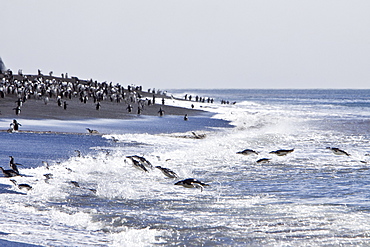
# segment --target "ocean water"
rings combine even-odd
[[[15,156],[15,161],[23,164],[19,169],[23,176],[14,178],[19,183],[27,183],[34,188],[29,191],[20,190],[7,178],[0,178],[0,237],[2,245],[15,246],[370,246],[370,90],[188,90],[167,90],[176,97],[187,95],[215,98],[214,104],[172,100],[170,104],[187,107],[193,104],[209,113],[183,120],[183,116],[143,117],[133,120],[84,120],[72,122],[18,119],[23,129],[39,131],[52,131],[56,133],[12,133],[0,132],[0,163],[8,169],[9,155]],[[168,168],[178,173],[179,179],[166,178],[158,169],[137,170],[127,158],[130,154],[143,156],[154,165]],[[185,178],[195,178],[210,185],[203,189],[175,186],[174,183]],[[335,147],[345,150],[350,156],[335,155],[325,147]],[[270,151],[295,148],[293,152],[284,156],[276,156]],[[253,149],[259,153],[246,156],[236,153],[245,149]],[[103,135],[85,135],[87,127],[99,130]],[[9,127],[10,119],[0,119],[0,129]],[[207,135],[204,139],[193,138],[192,132]],[[263,164],[255,162],[262,158],[269,158],[270,162]],[[225,100],[236,104],[220,104],[220,100]],[[51,179],[44,177],[49,173],[53,175]],[[41,161],[48,161],[48,169]]]

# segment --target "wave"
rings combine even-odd
[[[220,126],[195,132],[205,134],[205,138],[192,138],[191,130],[166,133],[125,133],[118,131],[99,136],[102,140],[80,155],[76,154],[68,159],[51,162],[48,167],[42,166],[20,169],[27,176],[15,178],[18,182],[32,184],[33,190],[26,192],[18,190],[9,182],[3,181],[6,190],[2,195],[3,214],[0,218],[4,222],[9,222],[9,216],[14,227],[0,225],[0,232],[9,233],[4,239],[21,241],[27,243],[56,245],[66,245],[68,241],[76,246],[91,245],[112,246],[133,245],[137,246],[160,245],[208,245],[235,246],[247,244],[254,245],[301,245],[366,244],[369,226],[369,205],[366,197],[369,155],[367,157],[369,136],[360,131],[359,123],[352,132],[344,126],[352,122],[342,118],[341,109],[322,108],[279,105],[244,100],[234,105],[208,104],[195,106],[211,112],[214,118],[230,121],[234,128]],[[126,157],[132,155],[143,156],[155,166],[168,167],[179,175],[178,179],[169,179],[158,169],[138,170]],[[203,190],[186,188],[174,185],[179,179],[195,178],[211,185]],[[337,156],[327,150],[327,146],[338,146],[349,152],[351,156]],[[282,148],[295,150],[287,156],[276,156],[270,152]],[[246,156],[236,153],[247,148],[254,149],[258,154]],[[173,100],[171,104],[190,108],[189,102]],[[255,162],[261,158],[269,158],[270,162],[263,164]],[[49,173],[54,175],[48,179],[44,175]],[[343,126],[337,125],[341,120]]]

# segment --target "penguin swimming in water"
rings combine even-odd
[[[70,183],[74,185],[76,187],[80,187],[79,183],[76,181],[70,181]]]
[[[259,164],[264,164],[269,163],[271,159],[267,158],[262,158],[258,160],[255,162]]]
[[[45,167],[48,171],[50,168],[48,162],[44,161],[42,161],[42,163]]]
[[[52,179],[53,179],[53,174],[49,173],[45,174],[42,175],[46,178],[45,179],[44,181],[46,182],[44,183],[49,183],[49,180]]]
[[[4,170],[3,167],[0,167],[0,168],[3,173],[4,177],[10,177],[19,176],[20,174],[11,169],[9,170]]]
[[[145,172],[149,172],[147,168],[139,161],[132,156],[127,156],[126,158],[130,159],[131,160],[134,167]],[[126,160],[125,161],[126,163]]]
[[[343,155],[350,156],[350,154],[345,151],[338,148],[328,147],[325,149],[330,149],[334,154],[339,155]]]
[[[113,136],[111,136],[111,140],[116,143],[120,142],[119,141],[119,139],[118,139]]]
[[[77,156],[78,157],[82,157],[81,152],[80,150],[73,150],[76,152]]]
[[[190,133],[192,133],[195,139],[202,139],[206,138],[206,134],[197,134],[197,133],[193,131]]]
[[[245,149],[245,150],[237,152],[237,154],[248,155],[254,154],[258,155],[258,152],[255,151],[251,149]]]
[[[156,166],[156,168],[160,170],[164,175],[170,178],[179,178],[179,177],[175,172],[168,168],[165,168],[160,166]]]
[[[141,163],[138,161],[134,159],[132,159],[132,160],[134,167],[140,169],[138,170],[143,170],[145,172],[149,172],[147,168]]]
[[[134,156],[126,156],[126,158],[128,158],[132,160],[135,160],[141,163],[148,168],[153,169],[153,166],[150,161],[149,161],[143,157],[136,155],[132,155]]]
[[[18,189],[23,190],[21,189],[31,190],[32,188],[33,187],[27,184],[19,184],[15,181],[17,180],[11,179],[10,180],[17,188],[18,186]]]
[[[96,191],[98,190],[94,189],[82,187],[80,185],[77,181],[71,181],[69,182],[77,188],[86,189],[93,192],[94,193],[98,192]]]
[[[275,154],[279,156],[284,156],[294,151],[294,147],[293,149],[287,150],[282,149],[274,151],[268,152],[271,154]]]
[[[100,133],[96,130],[90,129],[91,128],[86,128],[87,131],[91,134],[98,134]]]
[[[175,183],[174,185],[180,185],[186,188],[200,188],[202,192],[204,187],[205,186],[209,186],[209,185],[202,182],[196,179],[192,178],[187,178],[189,179],[182,180]]]

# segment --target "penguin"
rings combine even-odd
[[[91,134],[98,134],[100,133],[96,130],[90,129],[91,128],[86,128],[87,131]]]
[[[21,189],[31,190],[32,188],[33,187],[27,184],[19,184],[15,181],[17,180],[11,179],[10,180],[17,188],[18,186],[18,189],[23,190]]]
[[[259,164],[264,164],[269,163],[271,159],[267,158],[262,158],[258,160],[255,162]]]
[[[179,177],[175,172],[170,169],[159,166],[156,166],[156,168],[160,170],[164,175],[170,178],[179,178]]]
[[[132,163],[133,163],[134,167],[145,172],[148,172],[148,170],[143,164],[138,161],[134,159],[131,159]]]
[[[147,167],[151,169],[153,169],[153,166],[150,161],[149,161],[143,157],[136,155],[132,155],[134,156],[126,156],[126,158],[128,158],[132,160],[132,161],[135,160]]]
[[[204,139],[206,136],[206,134],[198,134],[193,131],[191,133],[193,134],[195,139]]]
[[[101,103],[99,101],[96,105],[96,110],[100,110],[101,106]]]
[[[129,104],[126,109],[130,114],[132,112],[132,108],[134,108]]]
[[[350,156],[350,154],[345,151],[338,148],[328,147],[325,149],[330,149],[334,154],[339,155],[343,155]]]
[[[196,179],[192,178],[187,178],[189,179],[182,180],[175,183],[174,185],[180,185],[186,188],[200,188],[202,192],[204,187],[205,186],[209,186],[209,185],[202,182]]]
[[[49,162],[43,161],[42,162],[42,163],[48,171],[50,168],[49,164],[47,163]]]
[[[287,150],[281,149],[279,150],[268,152],[271,154],[275,154],[279,156],[284,156],[294,151],[294,149]]]
[[[21,107],[19,106],[18,106],[15,108],[12,109],[15,110],[15,114],[18,115],[20,115],[21,111]]]
[[[53,174],[49,173],[45,174],[42,175],[46,178],[46,180],[52,179],[53,178]]]
[[[10,160],[9,165],[11,169],[15,171],[15,172],[19,174],[19,170],[18,170],[17,166],[23,166],[22,164],[16,163],[15,164],[13,156],[9,156],[10,158]]]
[[[3,167],[0,167],[0,168],[3,173],[4,177],[10,177],[19,176],[20,174],[11,169],[9,170],[4,170]]]
[[[118,139],[113,136],[111,136],[111,140],[116,143],[119,142],[119,139]]]
[[[23,126],[18,122],[17,121],[15,118],[12,123],[11,122],[10,126],[14,131],[18,131],[19,130],[19,126]]]
[[[79,183],[75,181],[70,181],[71,185],[72,184],[76,187],[80,187]]]
[[[159,116],[163,117],[162,116],[164,115],[165,111],[160,107],[159,112],[158,110]]]
[[[73,150],[76,152],[77,156],[78,157],[82,157],[81,151],[79,150]]]
[[[237,154],[248,155],[254,154],[258,155],[258,152],[255,151],[251,149],[245,149],[245,150],[237,152]]]

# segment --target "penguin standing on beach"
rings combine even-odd
[[[19,130],[19,126],[23,126],[18,122],[17,121],[15,118],[12,123],[11,122],[10,126],[14,131],[18,131]]]
[[[64,108],[65,111],[67,109],[67,105],[68,105],[66,101],[65,100],[63,106]]]
[[[161,116],[162,117],[163,116],[165,111],[160,107],[160,110],[158,112],[160,117]]]
[[[127,109],[128,112],[131,113],[133,107],[129,104],[126,109]]]
[[[100,102],[99,101],[96,105],[96,110],[100,110],[101,106]]]
[[[60,108],[62,105],[62,101],[60,96],[58,96],[57,100],[57,104]]]
[[[21,107],[19,106],[18,106],[15,108],[12,109],[15,110],[15,114],[18,115],[20,115],[21,111]]]
[[[17,104],[17,106],[21,107],[23,103],[22,99],[20,98],[18,98],[17,101],[15,101]]]

